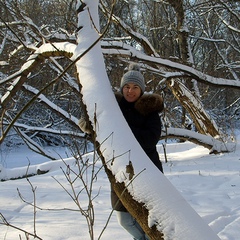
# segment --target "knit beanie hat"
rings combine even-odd
[[[139,65],[135,63],[131,63],[128,68],[128,70],[123,76],[121,80],[120,88],[122,93],[122,91],[125,84],[132,83],[137,84],[140,88],[143,94],[145,90],[145,85],[144,78],[140,71],[140,67]]]

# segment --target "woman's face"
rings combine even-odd
[[[137,84],[133,83],[127,83],[129,84],[125,84],[123,88],[123,95],[125,99],[129,102],[135,102],[141,95],[141,90],[139,86]]]

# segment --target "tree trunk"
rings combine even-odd
[[[172,79],[168,81],[168,86],[172,91],[174,95],[181,103],[184,108],[188,111],[192,118],[194,122],[199,133],[212,136],[213,137],[219,136],[221,134],[220,133],[216,124],[215,123],[205,111],[200,100],[193,95],[180,81],[175,79]]]

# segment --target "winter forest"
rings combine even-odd
[[[109,182],[114,183],[114,189],[121,197],[128,210],[140,223],[145,232],[154,240],[180,239],[195,240],[210,240],[219,239],[194,211],[162,174],[155,174],[155,170],[130,132],[118,108],[113,93],[119,90],[120,79],[131,61],[138,63],[146,81],[146,91],[159,94],[163,97],[165,108],[161,114],[162,126],[161,144],[163,157],[162,161],[168,162],[167,142],[182,143],[189,142],[204,148],[213,156],[235,152],[237,145],[236,130],[240,130],[240,28],[240,2],[223,0],[98,0],[0,0],[1,11],[0,18],[0,127],[0,157],[4,151],[25,146],[37,156],[42,156],[52,162],[58,162],[61,157],[49,148],[64,147],[75,160],[78,169],[73,170],[64,162],[67,170],[62,172],[73,189],[75,184],[70,175],[81,179],[91,206],[87,213],[78,205],[80,213],[85,216],[89,231],[89,239],[94,239],[94,225],[90,216],[94,209],[92,205],[94,198],[88,188],[97,178],[98,170],[84,179],[89,165],[94,169],[96,158],[101,162],[101,168],[106,174]],[[32,169],[30,165],[25,172],[13,177],[3,174],[4,162],[0,159],[0,176],[2,182],[48,173],[49,169]],[[133,180],[129,178],[125,168],[129,163],[129,148],[133,159],[144,159],[141,163],[132,161],[135,174]],[[91,135],[82,133],[77,122],[84,115],[91,127]],[[43,239],[34,231],[23,231],[27,239]],[[0,207],[0,225],[13,227],[2,212]],[[83,156],[90,152],[96,153],[91,165]],[[164,182],[164,186],[157,190],[153,187],[157,181]],[[180,200],[176,215],[176,204],[169,199],[173,197]],[[158,209],[164,206],[166,213]],[[73,201],[78,202],[79,193]],[[169,219],[174,217],[169,227]],[[32,190],[34,196],[34,186]]]

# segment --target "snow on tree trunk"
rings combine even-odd
[[[98,151],[106,168],[109,179],[118,195],[127,209],[137,220],[151,239],[163,239],[210,240],[219,239],[211,229],[190,206],[168,180],[152,163],[146,155],[134,137],[123,116],[114,97],[108,77],[105,70],[104,60],[101,50],[100,43],[98,43],[79,59],[76,64],[80,83],[82,87],[81,91],[83,100],[86,106],[87,113],[93,127],[98,145]],[[79,2],[77,7],[78,11],[78,45],[74,54],[75,59],[85,52],[100,36],[97,30],[99,26],[98,19],[98,0],[85,0]],[[129,160],[132,162],[134,175],[132,179],[130,173],[127,173],[126,168],[129,164]],[[121,195],[122,191],[126,188],[126,191]]]
[[[218,137],[222,134],[221,133],[216,124],[207,113],[204,109],[200,100],[191,93],[186,87],[186,86],[176,79],[171,79],[168,83],[169,89],[170,87],[175,97],[180,101],[182,105],[189,113],[194,121],[194,122],[199,133],[212,136],[213,137]]]

